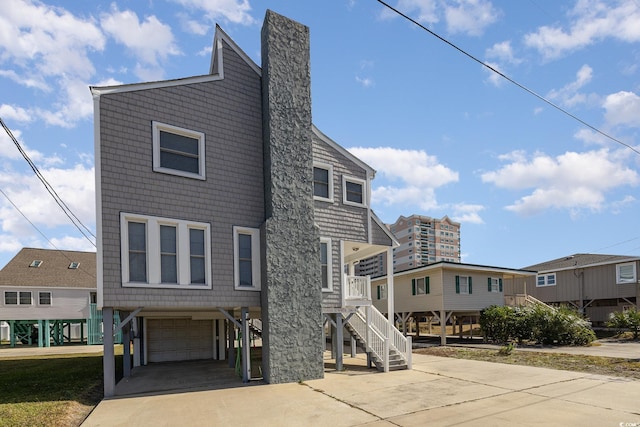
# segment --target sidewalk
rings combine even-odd
[[[617,426],[623,423],[640,423],[640,381],[581,373],[414,354],[413,370],[396,371],[384,374],[366,368],[364,358],[345,358],[347,371],[325,373],[325,379],[286,384],[238,386],[234,388],[155,395],[142,395],[103,400],[82,425],[86,427],[138,425],[145,426],[199,425],[206,426],[230,425],[237,426],[440,426],[459,425],[494,426]]]

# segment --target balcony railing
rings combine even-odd
[[[345,303],[349,303],[351,301],[371,301],[371,291],[370,276],[353,276],[345,275],[344,278],[343,294]]]

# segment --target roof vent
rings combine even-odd
[[[42,260],[33,260],[29,266],[30,267],[32,267],[37,268],[41,266],[43,262]]]
[[[67,267],[70,269],[78,269],[80,263],[78,262],[71,262],[69,266]]]

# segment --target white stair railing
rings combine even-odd
[[[371,300],[370,293],[370,276],[356,276],[344,275],[344,297],[345,301],[354,300],[362,301],[363,300]]]
[[[366,349],[376,355],[383,362],[384,370],[387,373],[389,369],[389,354],[392,349],[399,353],[407,365],[407,369],[411,369],[412,361],[412,345],[410,337],[405,337],[394,325],[389,323],[387,318],[373,306],[358,307],[358,308],[348,321],[359,336],[366,344]]]

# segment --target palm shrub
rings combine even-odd
[[[552,344],[561,345],[586,345],[596,339],[595,334],[591,328],[590,322],[584,319],[576,312],[566,307],[553,308],[542,305],[524,307],[492,306],[482,311],[479,322],[486,340],[498,343],[507,343],[515,341],[519,343],[528,342],[533,342],[546,345]]]
[[[631,309],[623,311],[615,312],[610,314],[610,318],[608,322],[607,321],[607,326],[618,329],[619,331],[629,329],[633,332],[633,339],[637,340],[640,334],[640,312],[636,309]]]

